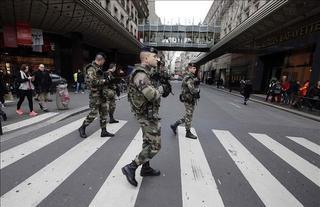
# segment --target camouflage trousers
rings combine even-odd
[[[142,130],[143,136],[143,138],[142,151],[136,156],[135,161],[137,165],[139,165],[143,164],[151,159],[160,151],[161,147],[161,128],[160,123],[158,119],[155,119],[149,120],[145,118],[147,117],[136,115],[137,118]]]
[[[100,118],[100,127],[105,129],[107,121],[108,107],[107,103],[104,99],[100,97],[96,94],[90,94],[89,99],[89,105],[90,111],[83,123],[84,126],[88,126],[97,116],[99,112]]]
[[[185,123],[185,126],[186,130],[190,130],[191,126],[192,119],[195,106],[193,103],[190,103],[184,102],[185,107],[186,111],[186,113],[184,117],[177,121],[178,125],[179,124]]]
[[[116,92],[113,90],[109,89],[107,93],[107,101],[108,105],[109,113],[112,114],[115,112],[116,106]]]

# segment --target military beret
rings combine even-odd
[[[101,57],[105,59],[106,59],[106,57],[105,53],[101,52],[100,52],[96,54],[96,58],[101,58]]]
[[[148,52],[158,54],[158,52],[155,48],[146,46],[142,48],[141,51],[142,52]]]
[[[194,63],[190,63],[189,62],[188,67],[193,67],[198,68],[196,64]]]

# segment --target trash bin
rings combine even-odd
[[[68,109],[69,101],[70,101],[70,97],[68,91],[68,87],[67,89],[68,84],[64,81],[61,81],[56,87],[56,104],[58,109],[61,110]]]

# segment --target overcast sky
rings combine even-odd
[[[206,16],[206,15],[210,8],[213,2],[213,0],[196,0],[182,1],[160,0],[156,0],[155,4],[156,6],[156,14],[160,17],[163,24],[176,24],[179,22],[182,24],[194,24],[192,23],[197,24],[201,21],[202,23]]]

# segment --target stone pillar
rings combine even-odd
[[[54,42],[54,64],[55,70],[54,72],[61,75],[61,67],[62,69],[61,60],[61,43],[59,38],[56,38]]]
[[[257,55],[256,60],[253,66],[254,69],[253,74],[253,78],[252,76],[253,82],[253,90],[256,91],[263,91],[263,80],[264,70],[265,70],[263,62],[262,63],[260,56],[259,58]]]
[[[79,33],[72,33],[72,67],[71,71],[74,72],[78,69],[81,69],[83,66],[83,56],[82,51],[83,53],[82,46],[82,35]]]
[[[113,60],[117,65],[118,63],[118,59],[119,55],[117,49],[113,49],[112,51],[113,55]]]
[[[313,56],[312,70],[310,80],[310,85],[312,85],[316,84],[320,77],[320,45],[320,38],[318,38],[316,42],[316,46],[314,51]]]

